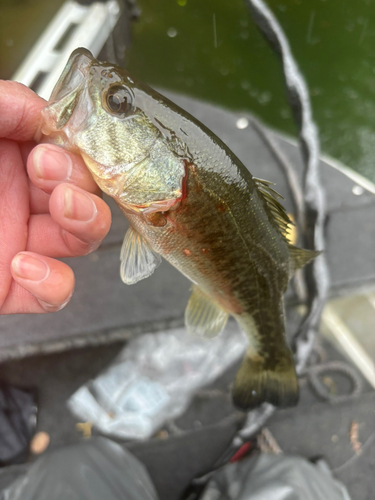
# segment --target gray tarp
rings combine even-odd
[[[107,439],[100,437],[55,450],[44,455],[31,466],[26,475],[20,478],[1,494],[0,500],[80,500],[84,499],[97,500],[158,500],[157,494],[145,468],[132,454],[119,445]]]
[[[328,470],[316,466],[301,457],[286,456],[282,454],[277,455],[262,453],[255,462],[251,459],[229,464],[216,472],[206,488],[200,500],[329,500],[351,500],[344,486],[333,478]]]

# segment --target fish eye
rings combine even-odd
[[[128,90],[120,86],[112,86],[108,91],[105,98],[105,106],[110,113],[115,115],[121,117],[128,115],[132,108],[132,97]]]

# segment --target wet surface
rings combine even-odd
[[[187,279],[168,263],[163,263],[150,278],[131,286],[125,286],[119,278],[119,256],[121,244],[127,227],[127,221],[111,201],[113,220],[111,229],[100,250],[89,256],[68,260],[76,275],[76,286],[75,293],[68,307],[55,315],[17,315],[5,317],[1,319],[0,359],[31,354],[32,352],[58,350],[89,343],[99,343],[128,338],[143,332],[181,325],[189,294],[190,285]],[[375,281],[375,263],[373,257],[374,226],[371,221],[375,218],[375,204],[373,195],[367,191],[359,196],[352,193],[353,181],[323,161],[321,161],[322,182],[330,194],[327,205],[329,216],[327,224],[327,257],[330,268],[332,284],[332,296],[356,291],[364,285],[372,286]],[[291,202],[285,178],[279,166],[250,123],[252,116],[229,113],[201,102],[172,94],[167,94],[176,102],[196,116],[223,139],[255,176],[276,182],[278,191],[286,198],[285,206],[289,213],[292,209]],[[275,139],[285,155],[296,167],[300,179],[302,172],[302,162],[297,148],[276,135]],[[250,125],[241,131],[235,127],[240,118],[247,119]],[[293,296],[287,293],[286,301],[290,302]]]
[[[133,42],[126,55],[128,69],[147,83],[194,96],[233,110],[247,110],[255,113],[272,126],[291,134],[296,133],[284,92],[280,65],[253,23],[242,0],[223,1],[209,0],[159,0],[157,8],[152,0],[137,0],[142,12],[139,21],[133,25]],[[336,0],[325,1],[321,0],[268,0],[269,4],[277,16],[289,38],[294,54],[307,80],[311,93],[315,118],[321,130],[322,150],[375,181],[373,158],[375,148],[374,131],[374,89],[375,77],[373,44],[375,33],[375,11],[371,6],[371,0],[359,0],[355,2]],[[62,0],[2,0],[0,7],[0,78],[10,78],[44,28],[62,3]]]
[[[294,130],[283,92],[280,68],[275,57],[257,32],[240,0],[225,2],[182,0],[171,1],[160,0],[157,13],[151,0],[139,0],[144,15],[134,29],[134,43],[128,53],[128,68],[149,83],[193,95],[231,109],[251,110],[275,127],[290,133]],[[312,0],[308,2],[269,0],[284,27],[312,92],[315,116],[322,133],[323,149],[375,180],[373,168],[373,85],[374,81],[372,45],[375,32],[375,15],[366,1],[348,2]],[[104,250],[79,263],[78,278],[95,295],[92,301],[78,290],[74,303],[47,327],[38,323],[47,320],[18,316],[3,322],[9,335],[3,341],[19,342],[20,351],[33,343],[43,343],[56,336],[61,348],[65,347],[61,337],[72,338],[77,333],[94,333],[86,325],[93,325],[105,338],[110,328],[114,338],[126,338],[122,311],[132,326],[148,319],[156,324],[163,312],[161,302],[168,305],[168,318],[181,318],[188,294],[188,283],[179,275],[165,270],[161,281],[148,281],[133,290],[129,301],[122,287],[117,295],[114,290],[120,287],[118,275],[118,252],[126,221],[117,218]],[[350,485],[353,498],[367,499],[374,488],[372,471],[374,460],[373,433],[373,394],[363,394],[357,401],[339,405],[320,403],[302,405],[295,410],[288,410],[270,422],[270,427],[285,451],[311,456],[324,452],[332,467],[338,469],[337,476]],[[354,192],[359,186],[337,183],[328,201],[332,215],[329,224],[332,268],[338,269],[337,289],[352,282],[355,289],[369,277],[369,262],[373,264],[372,225],[368,216],[373,207],[370,193]],[[55,442],[61,443],[77,434],[72,417],[68,420],[65,400],[73,388],[67,384],[68,373],[73,373],[74,388],[95,374],[112,359],[120,346],[114,345],[43,357],[44,374],[34,368],[42,358],[32,358],[11,364],[20,366],[19,377],[34,385],[49,378],[44,375],[56,371],[56,379],[51,379],[48,392],[41,388],[41,402],[51,408],[51,414],[41,413],[41,427],[56,435]],[[0,76],[9,77],[61,2],[3,0],[0,6]],[[350,446],[349,433],[353,421],[358,423],[360,440],[365,447],[362,455],[356,458]],[[249,140],[243,121],[238,124],[234,147]],[[101,261],[108,287],[118,303],[102,287],[104,282],[98,272],[97,261]],[[246,162],[255,173],[261,162],[252,150],[252,165]],[[367,229],[363,232],[363,210],[367,210]],[[360,245],[358,233],[347,231],[348,227],[356,229],[364,235]],[[111,318],[110,326],[99,323],[104,317]],[[74,345],[87,342],[84,335]],[[25,376],[29,368],[36,378]],[[18,369],[14,367],[14,379],[18,380]],[[89,374],[80,370],[86,366],[90,367]],[[356,269],[356,280],[349,274]],[[160,295],[168,296],[169,300],[161,300]],[[92,286],[96,279],[101,286]],[[8,370],[3,366],[3,377]]]
[[[370,500],[375,485],[373,472],[374,456],[374,393],[366,384],[362,393],[355,398],[335,404],[319,400],[303,378],[300,382],[301,395],[299,404],[295,408],[277,411],[267,424],[280,447],[286,453],[303,456],[309,459],[324,457],[336,478],[340,479],[348,488],[353,500]],[[179,500],[181,493],[194,477],[201,475],[209,470],[227,448],[242,421],[241,414],[235,412],[231,404],[228,390],[238,366],[230,369],[211,386],[199,393],[193,400],[186,413],[176,421],[176,430],[169,428],[150,441],[128,443],[127,447],[146,465],[162,500]],[[1,365],[1,380],[26,388],[36,388],[38,395],[39,413],[37,430],[47,432],[51,439],[50,450],[65,444],[78,442],[82,437],[82,433],[76,425],[77,421],[69,412],[66,401],[75,390],[111,363],[124,344],[118,343],[112,345],[91,347],[7,362]],[[27,465],[20,465],[0,470],[0,490],[26,471]],[[361,452],[356,454],[349,434],[354,422],[357,426]],[[343,359],[339,353],[326,342],[321,341],[328,360]],[[94,427],[92,435],[99,435]]]
[[[13,73],[15,72],[50,21],[64,2],[64,0],[0,0],[0,78],[6,79],[10,79]]]
[[[140,78],[150,83],[198,97],[231,109],[245,109],[254,112],[270,125],[289,133],[295,133],[290,111],[285,98],[280,65],[253,23],[242,0],[223,1],[209,0],[202,2],[195,0],[161,0],[155,10],[152,0],[138,0],[142,14],[133,31],[133,44],[128,53],[128,68]],[[337,0],[324,1],[320,0],[268,0],[268,4],[277,16],[289,39],[293,52],[310,88],[315,119],[321,131],[322,150],[375,181],[375,170],[373,166],[374,138],[374,60],[375,12],[369,0],[353,2]]]

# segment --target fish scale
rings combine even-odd
[[[265,401],[280,406],[294,405],[298,398],[298,385],[291,351],[286,343],[283,298],[291,274],[318,254],[291,246],[286,238],[289,220],[279,201],[280,197],[269,182],[255,178],[221,140],[197,120],[146,85],[133,78],[124,69],[95,60],[86,49],[77,49],[71,56],[43,114],[42,133],[51,134],[49,139],[80,153],[100,188],[115,199],[130,223],[121,253],[121,277],[129,285],[149,276],[164,258],[192,281],[192,294],[185,311],[185,323],[190,333],[209,337],[219,334],[224,327],[229,315],[233,315],[248,337],[249,345],[234,383],[233,398],[235,405],[245,409],[256,407]]]

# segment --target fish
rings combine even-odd
[[[96,60],[87,49],[79,48],[72,53],[46,107],[42,112],[41,133],[44,139],[81,155],[99,188],[115,200],[130,224],[122,245],[120,275],[125,284],[133,284],[151,275],[164,258],[192,282],[192,292],[185,311],[185,322],[188,332],[203,337],[214,337],[222,331],[229,316],[233,316],[248,337],[248,346],[232,388],[232,398],[235,405],[244,410],[253,409],[266,402],[278,407],[294,406],[298,400],[298,383],[292,353],[286,342],[283,296],[293,273],[316,257],[320,252],[301,249],[289,244],[288,232],[291,222],[272,183],[255,177],[223,142],[199,121],[172,102],[116,65]]]

